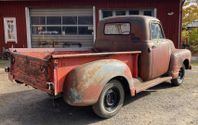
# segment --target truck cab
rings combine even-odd
[[[190,67],[191,55],[190,51],[185,49],[176,49],[172,41],[166,38],[161,24],[159,20],[153,17],[143,16],[122,16],[120,17],[112,17],[107,19],[100,22],[99,28],[97,36],[98,36],[97,40],[95,44],[95,49],[99,51],[141,51],[138,64],[139,77],[144,81],[150,80],[156,78],[165,74],[169,73],[173,76],[175,72],[171,71],[173,67],[177,68],[184,64],[186,68]],[[182,51],[183,55],[182,57],[176,56],[178,51]],[[179,60],[180,64],[174,64],[175,60]],[[175,69],[173,70],[179,70]]]

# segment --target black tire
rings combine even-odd
[[[118,81],[117,80],[113,80],[107,83],[102,91],[102,92],[97,103],[93,105],[93,110],[95,113],[97,115],[102,118],[109,118],[117,114],[123,105],[124,101],[125,94],[124,91],[122,84]]]
[[[181,85],[184,81],[185,73],[185,66],[183,65],[180,69],[179,74],[177,78],[171,80],[172,85],[177,86]]]

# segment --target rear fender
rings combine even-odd
[[[92,104],[96,103],[105,84],[113,78],[120,76],[124,77],[128,82],[129,86],[129,88],[133,88],[132,77],[132,76],[131,72],[129,68],[125,63],[118,60],[112,59],[107,59],[103,60],[95,61],[88,63],[84,64],[72,70],[66,78],[66,81],[64,87],[64,99],[67,103],[71,105],[82,106],[92,105]]]

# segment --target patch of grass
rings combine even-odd
[[[192,65],[194,66],[198,66],[198,60],[192,60]]]
[[[8,62],[8,60],[4,60],[0,59],[0,68],[5,68],[7,66]]]

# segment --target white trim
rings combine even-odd
[[[112,15],[113,17],[116,16],[116,10],[112,10]]]
[[[153,13],[154,17],[157,17],[157,8],[154,8],[154,12],[153,10],[154,14]]]
[[[129,15],[129,10],[127,10],[126,13],[126,15]]]
[[[5,17],[3,18],[4,22],[4,29],[5,43],[12,42],[18,43],[17,42],[17,33],[16,22],[16,18],[14,17]]]
[[[93,43],[95,43],[96,37],[96,9],[94,5],[93,7]]]
[[[99,13],[99,20],[102,20],[103,18],[102,10],[100,8]]]
[[[139,11],[139,15],[144,15],[144,10],[137,10]]]
[[[28,7],[25,7],[25,11],[26,25],[26,29],[27,35],[26,33],[27,37],[27,47],[30,48],[31,48],[31,33],[30,20],[30,11]]]

